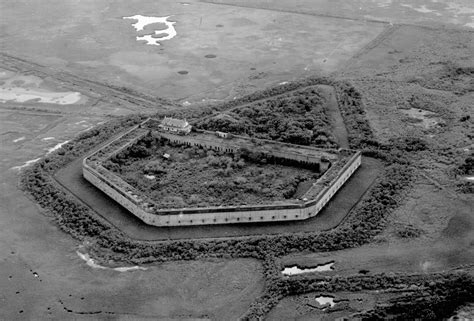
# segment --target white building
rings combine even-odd
[[[160,129],[165,131],[177,133],[182,134],[189,134],[192,126],[185,120],[172,118],[168,117],[165,117],[161,122],[159,126]]]

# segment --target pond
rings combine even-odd
[[[48,149],[47,154],[49,154],[61,148],[61,147],[69,142],[69,140],[65,141],[61,143],[56,144],[54,147]]]
[[[4,103],[9,101],[21,103],[25,102],[34,101],[41,103],[48,103],[64,105],[77,103],[81,98],[81,94],[78,92],[51,92],[19,87],[0,87],[0,102]]]
[[[323,306],[329,304],[331,308],[332,307],[336,304],[334,301],[334,297],[326,296],[322,296],[322,295],[314,299],[319,303],[317,304],[319,304]]]
[[[321,272],[330,271],[334,269],[333,264],[334,266],[335,261],[330,261],[332,262],[325,263],[312,268],[300,268],[296,265],[289,267],[285,267],[282,272],[283,275],[288,275],[286,276],[295,275],[306,273],[317,272]]]
[[[435,113],[430,111],[414,108],[408,109],[400,109],[400,111],[407,116],[409,121],[414,125],[418,124],[426,129],[429,129],[434,127],[441,123],[445,122]]]
[[[69,91],[59,91],[46,87],[45,87],[43,78],[31,75],[26,75],[7,70],[0,69],[0,102],[4,103],[9,102],[15,102],[19,103],[32,102],[58,104],[63,105],[74,104],[87,99],[80,94],[82,93]]]
[[[166,29],[155,29],[153,33],[141,36],[136,36],[136,41],[146,41],[146,45],[154,45],[159,46],[161,41],[173,39],[177,34],[177,33],[173,25],[177,22],[167,20],[172,16],[158,17],[138,15],[133,16],[123,17],[123,19],[128,19],[137,20],[137,22],[131,24],[136,30],[138,32],[143,31],[146,26],[152,24],[164,24],[166,27]]]
[[[145,268],[138,266],[120,267],[110,268],[97,264],[94,259],[93,259],[86,253],[81,253],[80,251],[76,251],[77,255],[83,260],[85,261],[88,266],[93,268],[100,269],[109,269],[120,272],[124,272],[138,270],[147,270],[147,268]]]
[[[17,166],[13,167],[12,168],[12,169],[17,170],[21,170],[22,168],[30,166],[30,165],[35,163],[41,159],[42,158],[38,158],[31,160],[27,161],[22,165]]]

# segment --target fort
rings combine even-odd
[[[83,174],[84,178],[147,224],[157,226],[178,226],[247,223],[303,220],[316,216],[357,169],[361,163],[361,152],[347,149],[325,149],[233,135],[228,133],[206,131],[192,128],[187,122],[165,118],[162,122],[150,118],[121,134],[100,149],[84,158],[83,163]],[[324,173],[318,180],[309,186],[296,198],[265,204],[251,204],[228,206],[224,203],[220,206],[169,208],[159,207],[154,200],[126,182],[118,175],[104,167],[103,163],[119,153],[131,147],[150,133],[177,146],[194,146],[219,152],[235,153],[242,150],[257,151],[263,156],[279,162],[312,169],[317,172]]]

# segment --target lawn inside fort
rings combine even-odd
[[[247,320],[421,319],[474,318],[474,301],[473,138],[474,6],[471,0],[251,1],[247,0],[129,1],[23,0],[1,4],[0,87],[0,287],[2,291],[1,317],[10,320],[82,319]],[[192,129],[184,135],[165,131],[159,126],[165,118],[188,122]],[[356,153],[361,161],[343,183],[333,180]],[[292,154],[297,162],[276,158],[282,152]],[[258,215],[248,215],[247,208],[259,209]],[[134,214],[146,213],[154,222]],[[149,118],[154,125],[139,127]],[[323,205],[317,195],[328,196]]]

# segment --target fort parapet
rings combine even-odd
[[[146,223],[155,226],[177,226],[263,222],[303,220],[316,216],[357,169],[361,163],[361,155],[359,151],[341,149],[337,150],[315,148],[232,135],[223,135],[219,132],[195,131],[187,135],[178,135],[160,131],[154,132],[161,137],[175,143],[202,147],[227,152],[236,152],[244,148],[251,150],[258,147],[258,151],[275,158],[299,162],[311,166],[316,166],[326,172],[304,194],[300,199],[264,205],[252,205],[166,209],[160,208],[150,199],[116,175],[102,166],[102,162],[134,144],[155,128],[153,120],[149,119],[125,132],[94,153],[86,157],[83,161],[83,174],[84,178]]]

